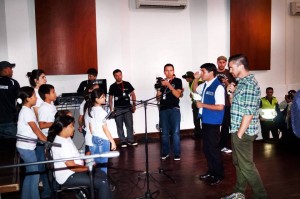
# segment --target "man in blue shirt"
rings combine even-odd
[[[196,101],[196,104],[199,109],[199,115],[202,119],[203,141],[203,148],[206,159],[207,159],[208,169],[207,173],[199,176],[200,180],[207,182],[211,185],[216,185],[220,183],[224,178],[224,171],[221,152],[219,148],[220,136],[220,129],[223,119],[224,115],[225,97],[225,90],[222,84],[216,76],[217,72],[217,67],[212,63],[206,63],[201,66],[201,76],[204,83],[197,87],[196,92],[202,96],[201,101]],[[195,72],[195,81],[199,81],[200,76],[199,72]]]

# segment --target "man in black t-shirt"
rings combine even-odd
[[[114,111],[116,116],[115,119],[117,130],[118,135],[121,142],[121,147],[126,147],[129,145],[136,146],[138,143],[134,141],[133,128],[133,117],[132,113],[134,113],[136,108],[136,98],[135,94],[134,89],[130,83],[122,80],[122,71],[118,69],[113,71],[113,75],[116,81],[116,82],[111,85],[109,89],[109,99],[110,111]],[[125,136],[123,126],[124,122],[127,130],[127,141]],[[132,105],[131,103],[132,100]]]
[[[7,136],[15,136],[17,132],[17,118],[16,101],[20,87],[19,83],[16,80],[12,79],[13,71],[14,66],[15,68],[15,64],[12,64],[6,61],[1,61],[0,64],[0,119],[0,138],[2,135]]]
[[[172,136],[173,144],[173,150],[174,160],[180,160],[181,151],[180,142],[180,121],[181,117],[179,103],[179,99],[182,93],[182,83],[181,79],[174,77],[174,66],[171,64],[166,64],[164,67],[164,72],[166,79],[161,82],[162,88],[158,89],[156,95],[157,99],[160,103],[159,114],[159,122],[162,133],[162,141],[161,159],[165,159],[169,157],[170,151],[170,135]]]
[[[77,93],[83,95],[86,88],[88,84],[96,80],[97,79],[98,71],[94,68],[89,68],[87,71],[88,76],[88,80],[85,80],[81,82],[77,90]]]
[[[236,80],[235,79],[232,75],[229,70],[225,68],[227,64],[227,58],[224,56],[219,56],[217,59],[217,66],[218,64],[217,74],[218,78],[222,83],[225,89],[225,111],[223,119],[222,128],[221,126],[220,141],[219,146],[222,152],[229,153],[233,152],[232,151],[229,146],[230,142],[230,136],[229,132],[230,126],[230,107],[229,96],[226,90],[227,86],[232,83],[236,84]]]

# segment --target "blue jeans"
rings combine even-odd
[[[22,188],[21,199],[39,199],[40,197],[38,188],[38,184],[40,175],[38,173],[38,165],[33,165],[29,166],[26,166],[26,172]],[[20,154],[20,156],[24,162],[25,163],[36,162],[37,160],[35,150],[29,150],[18,148],[17,149]]]
[[[0,136],[11,137],[15,138],[15,137],[17,133],[17,124],[15,123],[0,123]],[[5,113],[0,113],[3,114]]]
[[[91,154],[98,154],[110,151],[110,141],[96,136],[92,136],[92,142],[94,146],[90,146],[89,149],[90,147]],[[98,164],[100,164],[100,168],[103,172],[107,173],[107,166],[108,158],[104,158],[100,157],[102,158],[95,158],[95,162]]]
[[[51,194],[51,189],[49,185],[49,182],[45,167],[45,164],[39,164],[38,167],[40,175],[40,180],[42,181],[43,185],[43,191],[41,195],[42,198],[50,198]],[[35,148],[36,153],[37,161],[45,161],[45,149],[44,145],[40,144],[37,144],[36,149]]]
[[[121,142],[126,142],[126,138],[124,133],[123,124],[124,122],[127,130],[127,141],[130,142],[134,142],[133,127],[133,117],[132,113],[129,109],[121,109],[115,108],[115,109],[117,116],[115,119],[115,123],[116,122],[118,136]]]
[[[173,143],[173,149],[174,157],[179,156],[179,158],[181,153],[180,140],[180,122],[181,118],[180,109],[176,108],[171,108],[173,109],[160,110],[159,115],[159,120],[160,126],[162,130],[162,154],[160,155],[164,156],[168,155],[170,152],[170,135],[171,135]]]

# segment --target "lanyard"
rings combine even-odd
[[[202,103],[204,99],[204,91],[206,87],[206,83],[205,81],[204,85],[201,95],[202,99]]]
[[[125,89],[124,89],[124,84],[122,80],[122,83],[121,83],[121,88],[118,86],[118,87],[124,93]],[[117,84],[118,85],[118,84]]]
[[[165,86],[164,94],[166,94],[166,92],[168,88],[169,87]],[[174,78],[169,81],[170,80],[168,80],[170,84],[171,84]]]

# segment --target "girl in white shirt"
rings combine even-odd
[[[40,86],[47,83],[47,81],[46,76],[44,71],[40,69],[35,69],[31,71],[33,72],[27,72],[27,76],[29,79],[30,86],[34,88],[37,97],[37,101],[36,103],[33,107],[35,113],[38,118],[38,109],[43,101],[38,93],[38,90]]]
[[[34,88],[37,98],[37,103],[32,107],[35,113],[37,118],[38,118],[38,110],[41,105],[43,102],[38,92],[39,87],[42,85],[47,83],[47,81],[46,76],[44,71],[40,69],[35,69],[31,71],[33,72],[28,72],[27,75],[28,76],[30,85]],[[39,166],[40,176],[40,180],[42,181],[43,185],[43,191],[41,195],[42,198],[50,198],[51,194],[51,190],[48,182],[49,182],[46,172],[44,163],[37,166]],[[43,144],[38,143],[36,147],[36,152],[37,160],[40,161],[45,161],[45,157],[44,152],[45,149]]]
[[[23,159],[24,163],[36,162],[37,160],[35,151],[37,139],[44,141],[46,141],[46,137],[41,131],[38,126],[36,117],[32,107],[36,104],[37,98],[33,88],[28,86],[20,88],[18,97],[17,101],[19,110],[20,110],[18,120],[17,141],[16,146],[21,158]],[[38,170],[38,165],[32,165],[30,166],[26,166],[26,175],[23,182],[21,199],[33,199],[40,198],[39,193],[38,186],[39,178],[39,174],[36,173]],[[31,173],[35,172],[35,175]]]
[[[97,154],[110,151],[111,150],[116,150],[116,143],[112,137],[107,125],[105,117],[106,117],[107,113],[102,107],[105,103],[105,98],[106,100],[105,94],[102,90],[98,88],[93,90],[90,94],[86,102],[85,107],[85,114],[88,114],[88,118],[86,120],[89,124],[88,126],[92,135],[92,140],[93,146],[90,147],[91,154]],[[95,161],[96,163],[100,164],[100,169],[107,173],[107,166],[108,158],[96,158]]]
[[[55,120],[53,124],[49,129],[48,138],[47,136],[48,141],[56,143],[61,144],[61,147],[51,147],[53,159],[70,158],[77,157],[81,156],[78,151],[71,138],[74,133],[74,118],[68,115],[60,116]],[[87,174],[88,168],[84,164],[83,160],[68,160],[64,162],[54,162],[56,181],[63,186],[90,186],[90,179],[88,173]],[[109,199],[113,197],[107,181],[107,175],[103,172],[97,172],[94,177],[94,186],[97,192],[96,198],[100,199],[101,198]]]

